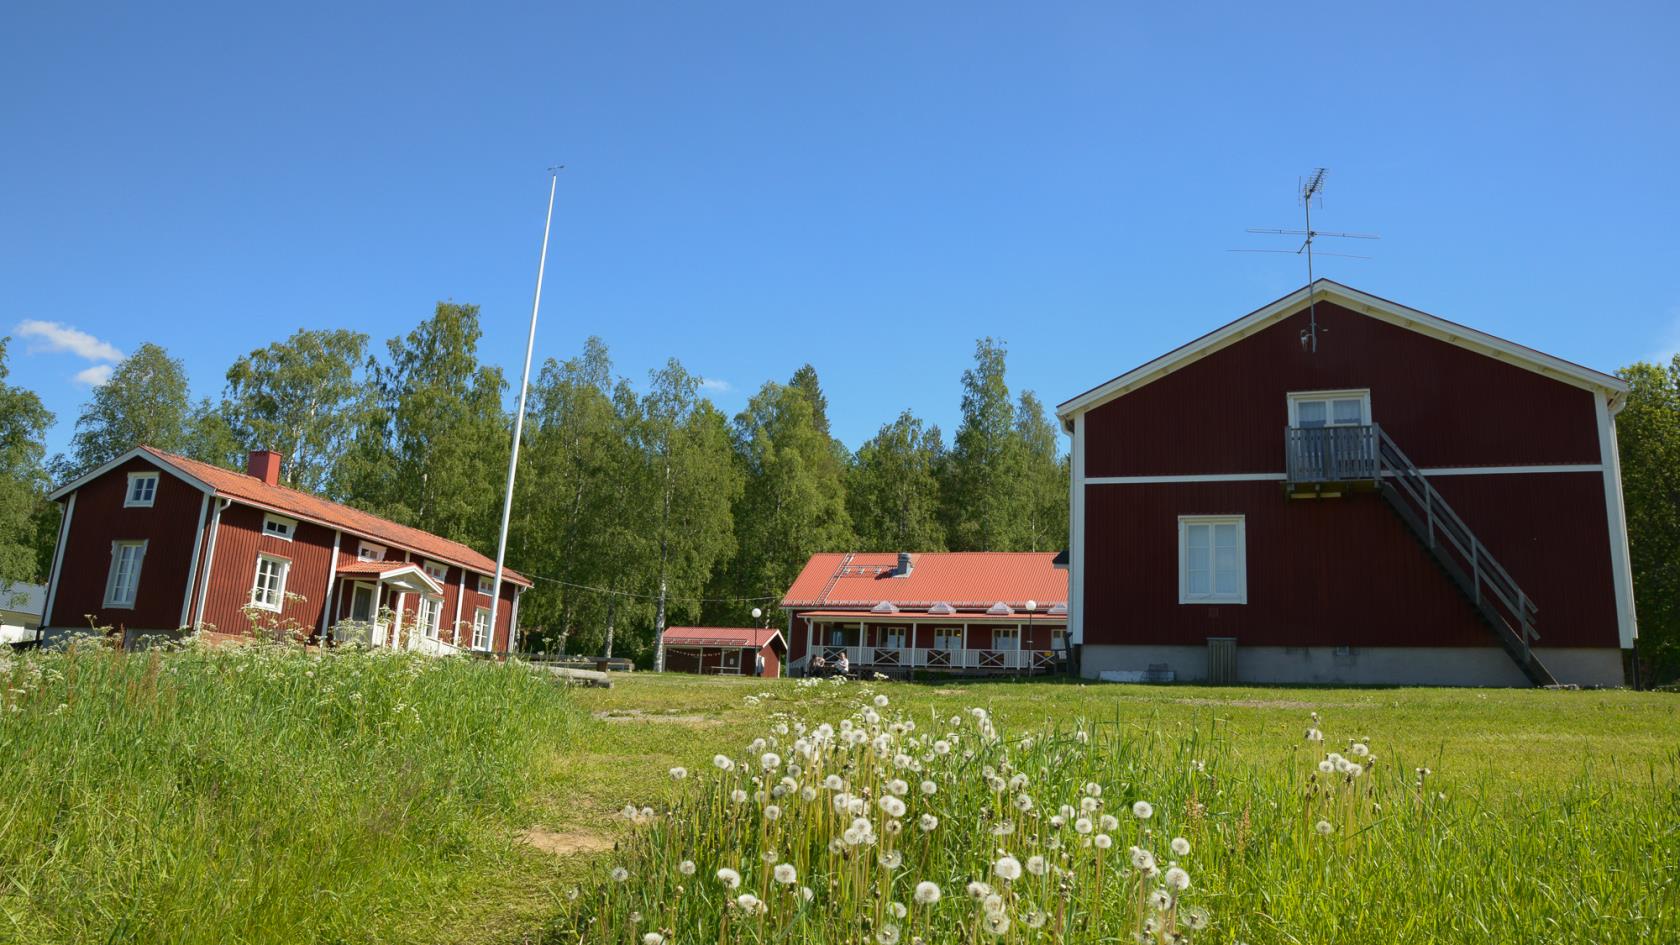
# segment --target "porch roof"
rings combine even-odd
[[[399,590],[442,595],[443,590],[418,564],[396,561],[356,561],[340,565],[337,570],[339,577],[367,577],[391,585]]]

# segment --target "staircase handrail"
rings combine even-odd
[[[1480,602],[1484,587],[1510,616],[1525,654],[1532,642],[1541,638],[1534,625],[1538,610],[1534,603],[1422,472],[1386,433],[1373,424],[1379,446],[1377,461],[1379,476],[1384,480],[1392,480],[1422,515],[1426,540],[1434,548],[1437,531],[1449,541],[1456,552],[1469,566],[1472,595]]]

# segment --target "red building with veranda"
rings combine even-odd
[[[817,655],[832,666],[843,653],[852,671],[897,676],[918,672],[976,675],[1017,675],[1065,671],[1067,663],[1067,572],[1057,567],[1054,553],[1017,552],[851,553],[815,553],[785,594],[781,606],[788,611],[789,669],[795,675],[808,673]]]
[[[127,643],[146,636],[177,636],[184,628],[235,636],[251,632],[251,614],[265,627],[294,626],[319,640],[323,629],[356,628],[370,645],[441,653],[464,651],[504,654],[517,645],[519,596],[531,581],[505,568],[494,628],[489,627],[494,561],[462,544],[278,484],[281,456],[270,451],[252,451],[245,474],[142,446],[59,488],[51,497],[65,506],[43,614],[43,639],[50,641],[97,626],[121,631]]]
[[[1060,405],[1056,413],[1071,437],[1070,630],[1085,676],[1257,682],[1514,685],[1551,682],[1620,685],[1636,629],[1614,421],[1628,387],[1617,378],[1333,282],[1322,279]]]

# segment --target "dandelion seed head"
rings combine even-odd
[[[917,884],[914,891],[914,901],[919,904],[930,905],[939,901],[942,895],[940,887],[931,881],[922,881]]]
[[[1170,889],[1181,892],[1187,889],[1190,885],[1190,876],[1182,867],[1172,866],[1164,874],[1163,881]]]
[[[1148,801],[1139,800],[1133,804],[1132,809],[1135,817],[1141,820],[1145,820],[1151,818],[1153,814],[1153,807]]]
[[[1006,855],[995,861],[992,868],[994,875],[1006,881],[1012,881],[1020,878],[1023,870],[1022,864],[1015,857]]]
[[[1189,841],[1182,837],[1176,837],[1170,842],[1170,847],[1174,855],[1181,857],[1187,856],[1191,849]]]
[[[716,872],[716,878],[728,889],[734,889],[738,888],[741,882],[741,876],[736,870],[725,867],[719,868]]]
[[[791,885],[797,882],[797,869],[791,864],[786,863],[776,864],[773,870],[773,877],[776,882],[786,885]]]

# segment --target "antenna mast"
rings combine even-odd
[[[1308,274],[1309,308],[1309,327],[1301,332],[1301,343],[1304,350],[1316,353],[1319,330],[1316,321],[1316,299],[1312,287],[1315,279],[1313,243],[1317,237],[1349,238],[1374,240],[1380,238],[1377,234],[1315,231],[1311,223],[1311,204],[1316,197],[1321,205],[1327,172],[1326,168],[1317,168],[1304,182],[1298,181],[1300,197],[1304,207],[1305,229],[1248,228],[1248,233],[1296,236],[1304,237],[1302,242],[1296,250],[1234,249],[1230,252],[1255,252],[1288,253],[1305,256]],[[1319,255],[1358,259],[1368,259],[1372,257],[1333,252],[1320,252]]]

